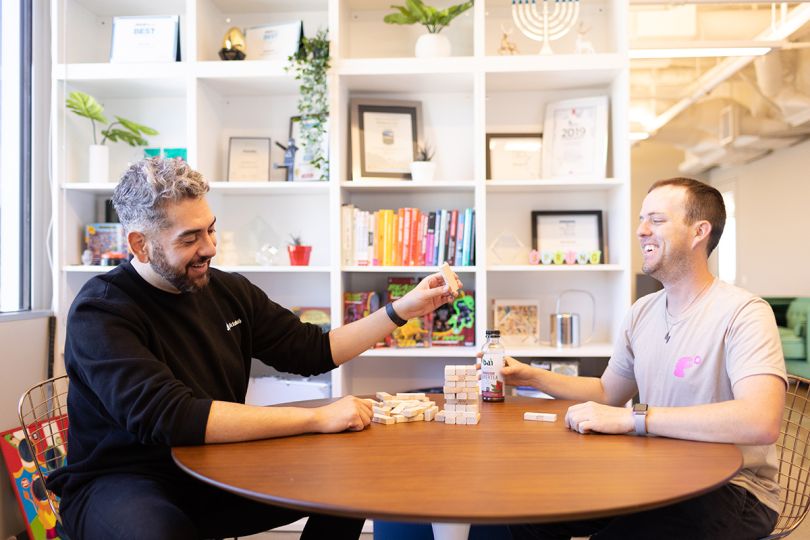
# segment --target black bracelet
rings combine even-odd
[[[407,320],[401,318],[395,311],[393,307],[393,303],[388,303],[385,307],[386,312],[388,316],[391,320],[396,326],[401,327],[407,324]]]

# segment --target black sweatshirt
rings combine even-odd
[[[265,293],[241,276],[212,269],[209,285],[197,293],[172,294],[158,289],[144,281],[129,262],[118,268],[89,280],[77,295],[68,314],[65,361],[70,381],[68,404],[69,426],[67,466],[51,474],[47,484],[69,504],[71,495],[99,475],[119,472],[136,473],[175,481],[186,478],[170,457],[170,446],[202,444],[212,400],[244,403],[253,357],[281,371],[311,376],[334,368],[328,337],[315,325],[301,323],[294,314],[268,299]]]

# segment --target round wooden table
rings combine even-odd
[[[735,445],[693,442],[663,438],[575,433],[564,428],[564,413],[573,402],[514,397],[503,403],[483,403],[479,425],[447,425],[435,422],[418,422],[389,425],[373,424],[362,432],[298,436],[250,442],[173,448],[172,453],[177,464],[188,473],[208,483],[249,498],[289,508],[346,516],[402,521],[471,523],[481,524],[565,521],[616,515],[658,507],[702,494],[727,482],[742,466],[742,455]],[[523,411],[557,413],[556,423],[523,421]],[[329,399],[295,403],[307,407],[325,404]],[[442,407],[441,396],[431,396]]]

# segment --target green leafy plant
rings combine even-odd
[[[429,162],[434,158],[435,152],[433,148],[429,144],[425,143],[417,146],[417,150],[416,155],[414,161],[421,162]]]
[[[92,126],[93,144],[104,144],[108,140],[113,143],[121,141],[133,146],[145,146],[149,143],[143,135],[157,135],[159,131],[116,115],[116,121],[110,123],[104,114],[104,107],[93,97],[80,91],[72,91],[66,101],[67,108],[82,117],[90,119]],[[97,136],[97,123],[101,124],[102,128],[100,132],[103,137],[99,143]]]
[[[301,237],[302,236],[290,234],[290,238],[289,245],[294,246],[300,246],[305,245],[302,240]]]
[[[395,5],[390,6],[400,12],[398,13],[389,14],[384,17],[384,22],[390,24],[408,25],[415,24],[421,24],[425,26],[429,33],[438,33],[444,28],[449,25],[452,20],[473,6],[474,1],[469,1],[440,10],[424,4],[421,0],[406,0],[406,6],[400,6]]]
[[[309,162],[321,172],[321,180],[328,180],[329,162],[324,142],[329,114],[327,75],[330,63],[329,41],[327,31],[320,29],[313,38],[302,38],[301,45],[297,53],[289,57],[289,64],[286,69],[295,73],[295,78],[299,83],[298,111],[301,116],[300,130],[302,142],[311,158]]]

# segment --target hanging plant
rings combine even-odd
[[[308,162],[320,171],[322,180],[328,180],[329,166],[325,139],[329,112],[327,73],[330,66],[329,41],[326,30],[319,30],[314,37],[309,38],[303,37],[298,52],[288,58],[290,63],[286,69],[295,73],[295,78],[299,83],[298,111],[301,117],[300,131],[301,145],[311,157]]]

